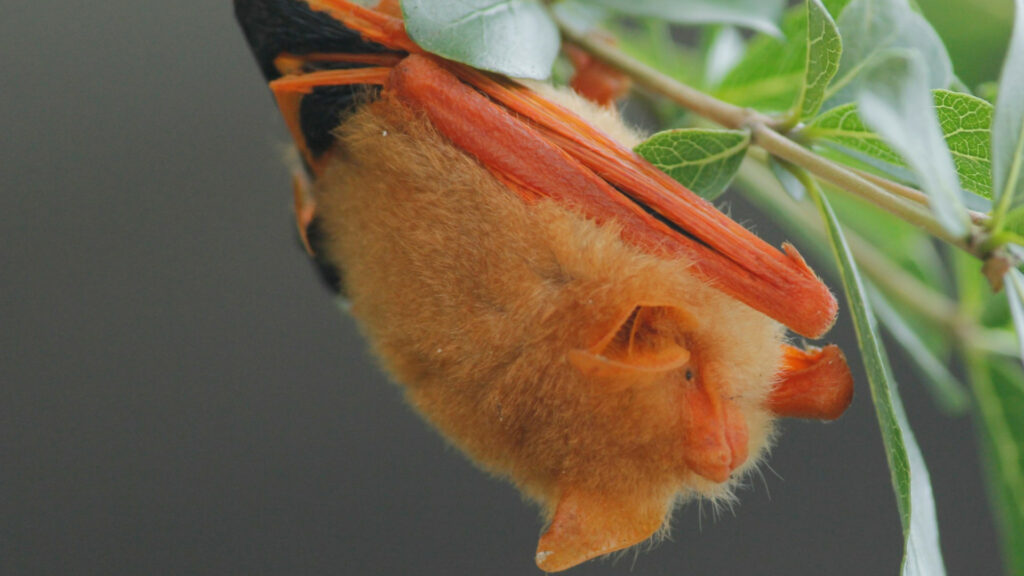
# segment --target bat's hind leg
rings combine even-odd
[[[572,567],[590,559],[633,546],[650,538],[662,525],[669,508],[670,497],[651,497],[646,499],[636,494],[616,497],[612,495],[569,489],[564,492],[558,504],[553,518],[548,528],[539,541],[536,558],[537,565],[546,572],[558,572]]]

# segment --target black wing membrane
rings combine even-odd
[[[382,45],[364,40],[358,31],[348,28],[325,12],[314,10],[303,0],[234,0],[236,17],[267,81],[271,81],[282,76],[275,66],[275,59],[282,54],[303,55],[317,53],[385,53],[393,52]]]

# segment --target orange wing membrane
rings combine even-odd
[[[525,199],[550,198],[581,211],[599,222],[614,221],[622,225],[624,239],[640,248],[662,256],[681,255],[694,262],[695,271],[719,289],[804,336],[818,338],[832,326],[837,310],[837,301],[790,244],[776,250],[630,150],[621,146],[572,112],[517,83],[423,53],[406,35],[400,19],[341,0],[273,1],[279,12],[301,12],[307,20],[327,14],[334,20],[332,26],[348,33],[333,46],[328,40],[306,46],[285,46],[270,58],[271,87],[298,146],[315,175],[322,171],[318,149],[310,144],[310,131],[304,114],[308,96],[320,89],[373,85],[395,92],[403,102],[427,114],[433,122],[453,143],[475,157]],[[350,34],[359,33],[362,43],[352,41]]]

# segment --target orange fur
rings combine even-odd
[[[771,442],[775,416],[834,418],[843,412],[853,391],[848,367],[838,348],[799,350],[783,345],[783,322],[799,333],[816,338],[834,322],[837,302],[790,245],[774,250],[630,151],[638,139],[610,109],[540,84],[527,88],[424,53],[405,34],[398,0],[383,0],[375,11],[345,0],[236,0],[236,9],[315,184],[311,194],[305,176],[294,179],[295,216],[303,243],[333,285],[340,273],[354,313],[385,366],[406,388],[409,401],[479,465],[510,480],[541,505],[550,523],[537,548],[537,564],[552,572],[639,543],[664,530],[673,505],[690,497],[728,498],[736,479],[757,464]],[[380,85],[379,100],[351,108],[328,153],[311,149],[304,113],[305,98],[319,87]],[[390,51],[385,54],[340,37],[331,52],[312,52],[278,18],[309,32],[310,9]],[[604,66],[578,52],[576,85],[585,96],[608,102],[627,86]]]
[[[621,71],[595,58],[583,49],[573,44],[567,43],[563,45],[563,50],[573,64],[575,72],[569,84],[574,91],[601,106],[612,106],[616,100],[623,98],[629,91],[631,86],[631,78]],[[614,38],[609,37],[607,42],[614,44]]]
[[[361,109],[337,130],[338,142],[324,177],[317,182],[316,205],[328,238],[327,255],[343,268],[351,308],[386,367],[405,386],[411,403],[481,466],[510,480],[541,505],[552,522],[538,549],[538,565],[552,572],[645,540],[661,526],[677,497],[726,495],[734,479],[756,464],[771,440],[773,418],[766,405],[783,360],[783,328],[776,322],[697,280],[684,261],[656,258],[624,243],[615,224],[598,225],[550,201],[526,205],[472,158],[443,139],[430,124],[388,96]],[[607,359],[621,359],[621,367],[601,368]],[[591,357],[590,369],[570,358]]]

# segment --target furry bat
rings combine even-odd
[[[842,353],[834,346],[801,350],[785,344],[786,326],[811,337],[825,333],[836,315],[835,299],[791,247],[779,253],[629,151],[637,139],[610,111],[568,94],[525,86],[428,55],[407,38],[393,2],[371,10],[340,0],[235,0],[236,13],[315,181],[311,191],[297,178],[296,211],[303,242],[331,283],[343,291],[382,364],[405,387],[410,403],[480,466],[509,480],[541,506],[548,523],[535,554],[539,567],[551,573],[641,542],[660,531],[675,504],[692,497],[725,498],[737,479],[756,465],[772,442],[775,417],[837,419],[852,399],[852,379]]]

